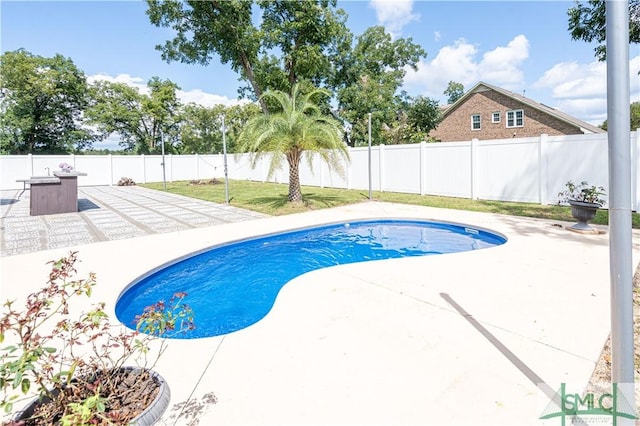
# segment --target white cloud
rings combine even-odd
[[[385,26],[386,30],[394,37],[398,36],[401,32],[404,26],[410,23],[410,22],[419,20],[420,15],[413,12],[413,0],[371,0],[369,6],[375,10],[378,24]]]
[[[464,40],[460,38],[454,45],[442,47],[432,61],[422,60],[419,62],[417,72],[407,67],[407,73],[405,77],[405,87],[412,88],[409,93],[419,93],[437,99],[442,98],[442,93],[447,87],[449,81],[453,80],[461,83],[466,86],[476,80],[476,64],[472,61],[477,51],[475,47]]]
[[[591,97],[606,96],[606,63],[600,62],[593,62],[589,64],[580,64],[576,62],[564,62],[555,65],[544,73],[533,85],[534,88],[542,88],[551,90],[552,98],[557,99],[577,99]]]
[[[250,101],[246,99],[231,99],[225,96],[207,93],[199,89],[193,89],[195,90],[186,91],[178,90],[177,93],[179,99],[183,104],[193,103],[207,107],[212,107],[221,104],[227,106],[250,103]]]
[[[605,62],[594,61],[588,64],[582,64],[574,62],[560,63],[555,65],[544,73],[534,84],[535,88],[550,90],[553,101],[552,107],[596,125],[600,125],[606,118],[607,100],[607,66]],[[630,59],[629,67],[630,83],[630,102],[640,101],[640,79],[637,74],[640,69],[640,55]]]
[[[606,120],[607,116],[606,112],[607,108],[607,102],[606,97],[603,97],[576,99],[565,99],[560,101],[553,105],[553,107],[563,112],[587,122],[593,125],[599,126]]]
[[[523,71],[520,68],[523,63],[529,56],[529,43],[524,35],[519,35],[510,41],[506,47],[500,46],[491,51],[485,53],[482,60],[478,65],[478,74],[482,77],[479,79],[488,82],[500,82],[501,87],[509,89],[515,89],[521,87],[524,77]]]
[[[105,74],[97,74],[95,75],[87,76],[87,80],[89,83],[93,83],[97,81],[105,81],[113,83],[123,83],[133,87],[137,89],[141,93],[148,94],[149,92],[145,80],[139,77],[135,77],[128,74],[119,74],[115,77],[110,76]]]
[[[492,50],[485,52],[480,60],[477,59],[478,47],[461,38],[452,45],[441,48],[432,61],[421,60],[416,71],[407,68],[407,74],[405,78],[405,88],[411,88],[410,93],[418,93],[436,99],[447,101],[442,94],[452,80],[461,83],[467,90],[480,81],[484,81],[506,89],[513,90],[521,88],[524,77],[521,67],[529,55],[529,43],[524,35],[518,35],[505,46],[499,46]]]
[[[200,89],[194,89],[189,91],[179,90],[176,92],[179,100],[184,104],[193,103],[207,107],[210,107],[221,104],[227,106],[249,103],[247,99],[231,99],[227,97],[205,92]],[[112,82],[123,83],[135,88],[141,93],[146,94],[150,93],[146,83],[142,78],[132,76],[128,74],[120,74],[114,77],[104,74],[97,74],[87,77],[88,82],[92,83],[99,80]]]

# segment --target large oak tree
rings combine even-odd
[[[24,154],[31,153],[48,154],[72,152],[91,145],[95,136],[83,125],[82,113],[89,101],[88,87],[84,73],[75,66],[71,59],[56,54],[53,58],[41,57],[21,49],[4,53],[0,58],[0,111],[2,115],[0,122],[0,152],[7,154]]]
[[[340,115],[351,124],[350,145],[366,144],[368,136],[368,114],[372,113],[372,143],[376,145],[385,142],[392,143],[385,135],[385,129],[391,129],[401,124],[400,115],[407,103],[398,92],[402,84],[407,68],[417,69],[418,60],[426,55],[423,49],[410,39],[394,39],[380,26],[369,27],[362,35],[357,37],[353,49],[346,50],[336,61],[335,72],[330,84],[336,89]]]
[[[85,111],[88,122],[98,128],[103,138],[116,133],[120,138],[120,145],[127,151],[134,151],[138,153],[156,153],[161,149],[161,140],[170,147],[178,140],[180,116],[180,105],[176,92],[179,88],[176,84],[168,80],[162,80],[158,77],[152,77],[147,84],[150,92],[148,95],[140,92],[135,88],[126,84],[106,81],[97,81],[93,87],[93,105]]]
[[[337,6],[336,0],[287,1],[283,0],[230,0],[226,1],[174,0],[147,0],[148,6],[147,13],[152,24],[173,29],[175,37],[156,47],[164,60],[206,65],[215,60],[230,65],[247,85],[240,89],[241,94],[259,102],[263,112],[269,112],[269,106],[261,95],[268,90],[289,92],[296,83],[307,89],[314,87],[326,88],[332,91],[332,103],[325,99],[321,107],[326,114],[332,104],[339,106],[333,113],[350,130],[350,144],[364,143],[366,139],[368,112],[373,114],[373,144],[388,142],[382,129],[398,127],[401,123],[397,118],[402,105],[402,98],[398,93],[408,68],[416,69],[420,58],[425,56],[424,50],[410,39],[399,38],[394,39],[379,26],[369,28],[355,40],[346,23],[346,13]]]
[[[267,113],[267,106],[261,96],[267,89],[290,91],[295,83],[305,80],[318,87],[329,77],[333,59],[341,44],[349,41],[350,33],[345,25],[346,15],[341,9],[335,10],[336,0],[283,1],[263,0],[254,1],[242,0],[210,1],[190,0],[147,0],[148,6],[147,13],[152,24],[163,27],[170,27],[175,31],[176,37],[155,48],[161,51],[163,60],[206,65],[215,59],[230,65],[248,85],[241,89],[241,93],[259,101],[263,111]]]

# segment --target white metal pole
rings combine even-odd
[[[222,114],[222,129],[223,151],[224,172],[225,180],[225,201],[228,206],[229,203],[228,177],[227,155],[226,138],[225,116]]]
[[[372,162],[371,155],[372,157],[371,151],[372,147],[371,146],[371,120],[372,114],[368,112],[368,182],[369,196],[369,200],[372,200]]]
[[[632,237],[631,196],[630,106],[629,59],[629,3],[625,0],[607,0],[605,4],[606,10],[607,97],[609,188],[610,268],[611,308],[612,382],[617,384],[618,394],[616,399],[621,400],[620,392],[631,408],[635,407],[634,399],[634,346]],[[619,419],[617,425],[635,425],[634,419]]]
[[[163,190],[166,190],[166,178],[165,159],[165,155],[164,140],[163,133],[164,132],[160,131],[161,143],[162,162],[163,184]]]

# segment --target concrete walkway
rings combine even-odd
[[[79,252],[78,276],[96,272],[98,284],[91,299],[105,302],[111,317],[119,295],[130,283],[162,265],[213,246],[250,237],[321,224],[372,218],[417,218],[456,222],[497,231],[509,239],[503,246],[463,253],[366,262],[321,269],[296,277],[282,288],[269,315],[252,326],[227,335],[201,339],[173,340],[155,368],[170,384],[172,400],[161,424],[166,425],[530,425],[560,425],[560,419],[538,420],[549,404],[549,396],[540,388],[556,390],[565,382],[568,392],[580,393],[588,381],[609,332],[609,235],[582,235],[563,230],[564,223],[490,214],[372,202],[294,215],[264,218],[70,247]],[[0,258],[1,299],[22,299],[45,284],[50,261],[66,255],[70,248],[56,248]],[[640,253],[640,234],[633,232],[634,269]],[[237,268],[251,268],[250,258]],[[147,194],[134,189],[132,195]]]
[[[29,199],[30,191],[14,190],[0,192],[0,227],[2,231],[0,239],[0,251],[3,256],[97,242],[137,237],[158,233],[172,232],[220,224],[249,220],[267,216],[262,214],[230,206],[195,199],[136,186],[99,186],[95,187],[80,187],[78,197],[79,212],[53,215],[29,216]]]

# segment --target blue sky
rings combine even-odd
[[[574,5],[574,1],[455,1],[365,0],[337,2],[349,14],[348,25],[356,37],[369,26],[382,25],[396,37],[410,37],[425,49],[428,56],[421,61],[418,72],[408,72],[403,89],[411,95],[424,95],[446,103],[443,93],[450,79],[462,83],[467,90],[482,81],[513,91],[597,125],[606,120],[606,64],[598,62],[593,55],[594,44],[570,40],[566,11]],[[152,26],[145,13],[147,2],[121,1],[0,1],[0,45],[2,52],[23,48],[34,54],[49,57],[58,53],[72,60],[90,79],[105,79],[126,82],[142,89],[151,76],[169,79],[181,86],[180,99],[206,105],[235,103],[240,83],[228,65],[222,65],[215,59],[207,66],[164,62],[154,47],[173,37],[172,30]],[[640,101],[640,46],[630,44],[631,101]]]

